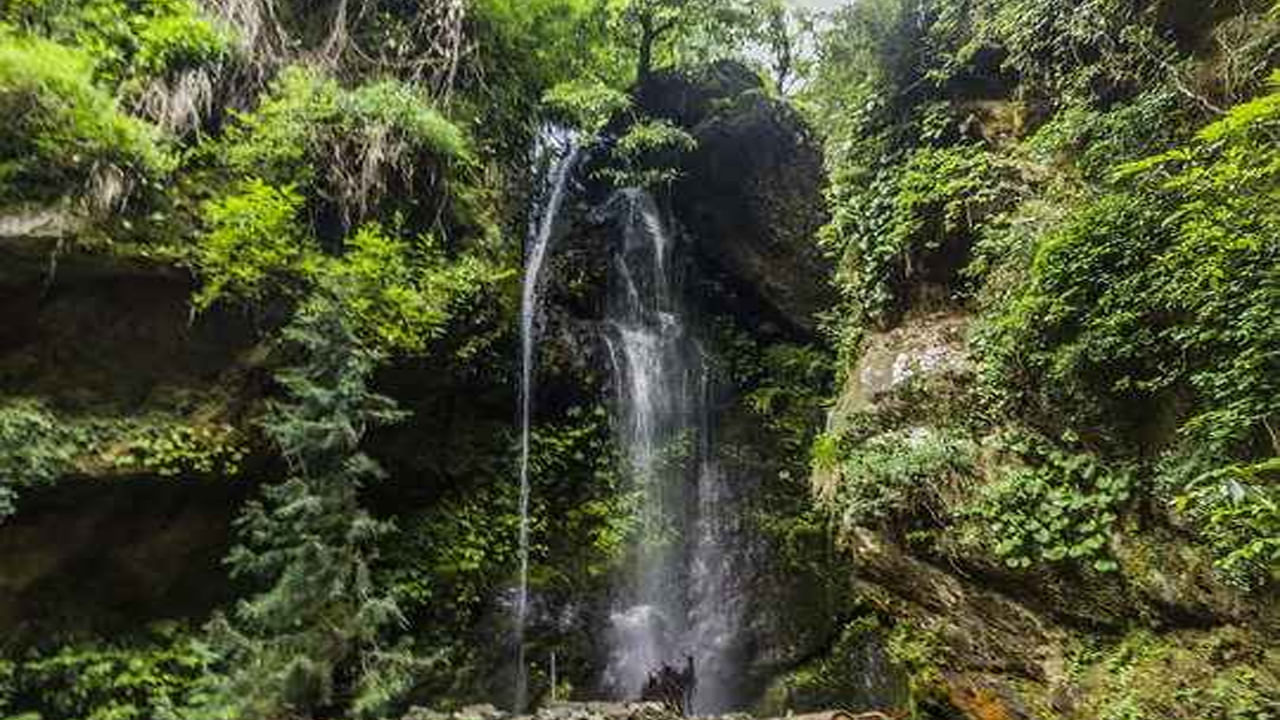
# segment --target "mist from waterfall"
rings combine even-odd
[[[648,192],[629,188],[618,193],[611,203],[621,234],[613,252],[604,330],[616,396],[616,429],[638,499],[636,542],[611,615],[606,685],[619,697],[639,697],[650,673],[665,664],[679,668],[692,657],[698,674],[694,705],[699,712],[718,711],[733,706],[730,678],[735,670],[729,651],[741,628],[741,603],[731,586],[737,554],[728,530],[736,521],[729,491],[714,460],[710,401],[712,396],[707,359],[692,327],[686,305],[683,254],[669,221]]]
[[[519,488],[519,573],[515,607],[516,676],[513,705],[518,712],[526,708],[528,682],[524,644],[525,627],[528,613],[529,528],[530,478],[529,474],[530,433],[533,405],[535,354],[543,280],[542,271],[551,243],[557,219],[579,151],[575,137],[557,128],[546,128],[540,135],[534,161],[545,163],[546,171],[531,208],[521,302],[520,329],[521,344]]]

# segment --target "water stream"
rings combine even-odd
[[[726,650],[737,635],[740,615],[730,583],[736,556],[726,520],[735,516],[725,482],[714,460],[710,414],[710,384],[706,358],[694,331],[687,306],[682,248],[667,216],[649,193],[631,188],[615,195],[613,211],[621,232],[612,257],[610,288],[604,326],[616,396],[616,428],[637,496],[637,540],[611,616],[606,685],[619,697],[633,698],[641,694],[649,674],[663,665],[681,668],[691,657],[698,671],[694,705],[699,712],[723,710],[734,702],[725,680],[733,670]]]
[[[531,212],[522,291],[520,324],[521,346],[519,490],[519,573],[515,609],[516,678],[514,704],[516,711],[523,711],[527,704],[527,672],[524,648],[524,635],[528,612],[529,527],[530,480],[529,469],[535,352],[543,281],[542,272],[566,189],[579,153],[575,138],[557,129],[548,129],[539,138],[538,155],[546,164],[547,171]]]

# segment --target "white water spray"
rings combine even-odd
[[[549,128],[540,137],[538,154],[550,160],[541,190],[541,196],[531,212],[522,294],[520,328],[521,338],[520,417],[521,426],[519,468],[519,575],[515,608],[516,677],[514,707],[517,712],[525,710],[527,702],[527,676],[524,641],[528,610],[529,530],[530,478],[529,473],[531,419],[533,406],[534,353],[541,296],[542,270],[556,225],[556,220],[564,199],[566,187],[579,154],[575,138],[561,131]]]
[[[605,317],[605,331],[615,388],[619,442],[639,496],[637,543],[612,613],[605,683],[616,694],[627,699],[640,695],[650,674],[665,665],[681,669],[691,657],[698,672],[693,708],[699,712],[727,710],[737,700],[731,687],[735,669],[732,648],[741,635],[741,594],[734,585],[743,537],[736,535],[738,510],[727,481],[714,462],[710,416],[710,379],[703,352],[690,325],[678,237],[653,197],[642,190],[622,190],[613,201],[622,236],[613,255],[611,288]]]

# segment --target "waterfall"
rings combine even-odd
[[[521,342],[519,492],[519,574],[515,608],[516,677],[514,703],[515,711],[522,711],[527,703],[527,670],[525,664],[524,637],[528,611],[529,527],[530,478],[529,473],[531,419],[533,406],[534,353],[540,304],[542,271],[571,171],[578,157],[578,149],[574,136],[553,128],[542,131],[536,155],[547,160],[547,171],[531,212],[522,289],[520,325]]]
[[[709,414],[710,382],[705,356],[689,322],[678,239],[651,195],[638,189],[621,190],[612,202],[622,233],[613,253],[604,331],[616,394],[616,430],[638,498],[636,544],[611,616],[606,685],[623,698],[639,696],[650,673],[664,665],[683,668],[688,657],[694,660],[698,678],[694,704],[699,711],[723,710],[734,701],[726,684],[732,670],[728,651],[739,631],[741,610],[735,604],[730,580],[736,560],[730,528],[736,509],[728,506],[727,486],[713,459]]]

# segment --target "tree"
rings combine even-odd
[[[665,35],[679,24],[684,14],[692,10],[692,5],[701,4],[698,0],[632,0],[627,4],[624,14],[625,21],[635,24],[639,29],[638,46],[638,56],[636,74],[637,81],[642,81],[650,75],[652,70],[654,45]]]
[[[628,0],[622,12],[623,22],[634,27],[637,52],[636,80],[641,82],[651,74],[655,60],[655,55],[661,43],[679,35],[681,40],[693,40],[698,44],[733,53],[736,49],[729,40],[738,31],[747,29],[752,19],[748,4],[739,0]]]
[[[267,436],[277,445],[289,468],[289,479],[264,489],[262,500],[250,503],[237,523],[241,542],[227,558],[233,575],[262,583],[262,591],[239,603],[231,617],[219,617],[211,625],[213,638],[229,674],[218,680],[206,708],[215,716],[280,717],[330,710],[352,697],[355,715],[372,710],[394,692],[392,686],[414,660],[406,655],[384,651],[378,643],[386,630],[404,622],[397,605],[373,586],[370,569],[376,540],[390,528],[360,507],[359,492],[364,483],[381,478],[381,468],[358,448],[367,429],[402,418],[390,398],[370,392],[366,384],[378,356],[360,346],[338,298],[321,294],[304,304],[283,334],[289,350],[302,354],[300,363],[276,375],[289,398],[274,405],[264,424]]]

